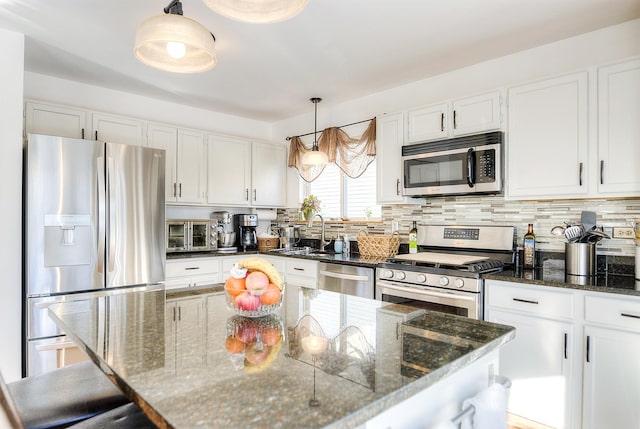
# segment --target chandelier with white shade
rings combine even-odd
[[[237,21],[253,23],[274,23],[283,21],[292,18],[303,10],[308,0],[204,0],[205,4],[214,11],[219,14]]]

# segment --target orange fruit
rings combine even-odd
[[[275,304],[279,302],[281,296],[281,292],[279,288],[273,284],[271,282],[260,296],[260,300],[263,305],[270,305]]]
[[[245,278],[237,278],[230,276],[225,283],[225,290],[231,295],[236,296],[242,292],[246,290]]]
[[[226,349],[228,352],[233,354],[240,353],[244,350],[245,345],[243,342],[236,338],[232,336],[228,336],[226,339],[225,345]]]
[[[281,338],[281,335],[279,329],[275,328],[265,328],[262,333],[262,338],[264,343],[268,346],[273,346],[279,342]]]

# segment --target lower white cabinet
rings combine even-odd
[[[318,274],[318,263],[317,261],[292,258],[285,258],[285,277],[287,285],[316,289],[317,288]]]
[[[575,377],[574,325],[571,316],[573,295],[565,293],[556,293],[526,288],[521,285],[512,287],[494,284],[487,285],[486,292],[487,311],[484,319],[493,322],[516,327],[516,339],[503,347],[500,352],[501,366],[501,374],[511,379],[512,383],[509,396],[509,411],[513,413],[555,428],[572,428],[570,408],[575,395],[572,384]],[[564,308],[555,306],[557,302],[564,302]]]
[[[207,299],[203,296],[173,299],[167,299],[165,317],[165,361],[170,365],[175,365],[174,368],[177,373],[183,368],[190,368],[203,365],[206,361],[206,345],[202,339],[206,337],[200,334],[201,330],[206,329],[207,319],[206,307]]]
[[[485,283],[486,301],[485,320],[516,327],[516,339],[501,350],[500,357],[501,373],[512,380],[508,411],[555,428],[596,429],[605,428],[640,429],[640,303],[640,297],[557,288],[491,280]]]
[[[166,261],[166,275],[165,288],[170,289],[199,286],[204,285],[218,283],[222,282],[221,273],[220,258],[216,257],[208,258],[195,258],[171,259]]]

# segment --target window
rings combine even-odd
[[[376,204],[376,161],[373,161],[362,175],[355,179],[348,177],[333,163],[327,165],[319,177],[311,183],[304,184],[304,195],[312,194],[317,196],[322,204],[322,213],[325,218],[336,219],[350,219],[381,218],[381,207]]]

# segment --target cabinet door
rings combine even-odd
[[[89,138],[87,127],[87,112],[83,110],[66,107],[31,102],[27,102],[25,112],[25,125],[26,133],[41,134],[73,138]],[[87,135],[85,136],[85,129]]]
[[[447,113],[448,111],[448,103],[442,103],[436,105],[424,107],[418,109],[410,110],[408,114],[407,122],[408,126],[408,142],[411,143],[448,137]]]
[[[573,348],[573,324],[538,317],[518,314],[500,310],[487,309],[487,321],[514,326],[517,334],[515,340],[503,347],[500,352],[500,373],[512,380],[508,406],[509,412],[555,428],[569,428],[571,424],[570,418],[573,392],[572,385],[572,375],[574,363]]]
[[[253,142],[252,147],[252,172],[251,176],[252,186],[251,205],[263,207],[281,207],[285,205],[286,201],[286,147],[282,145],[257,142]]]
[[[207,336],[202,334],[202,330],[206,330],[206,299],[202,297],[180,299],[176,301],[176,318],[177,322],[176,337],[175,341],[176,345],[176,367],[178,371],[183,368],[188,369],[199,366],[204,365],[206,355],[205,344],[204,340]]]
[[[94,113],[92,116],[92,130],[91,139],[106,142],[140,146],[143,146],[143,121],[135,119],[100,113]]]
[[[176,155],[177,143],[177,128],[155,123],[149,123],[147,126],[147,137],[146,146],[153,148],[161,149],[165,150],[165,159],[166,163],[165,176],[165,196],[166,202],[175,202],[177,198]]]
[[[640,425],[640,356],[640,334],[591,326],[585,326],[586,341],[583,394],[583,429],[611,428],[622,429],[637,429]]]
[[[251,142],[249,141],[220,136],[209,136],[207,145],[208,151],[208,200],[209,204],[240,206],[248,206],[250,201],[251,185]]]
[[[501,109],[501,96],[499,91],[495,91],[490,93],[453,101],[452,106],[452,118],[451,131],[454,136],[477,133],[500,129],[502,120]]]
[[[508,89],[508,134],[507,155],[507,196],[514,198],[551,198],[559,196],[572,197],[584,196],[588,193],[587,179],[588,131],[588,97],[587,73],[585,72],[512,88]]]
[[[207,180],[207,155],[206,151],[205,136],[200,132],[182,129],[178,129],[177,160],[177,202],[184,203],[205,203],[207,200],[206,190]]]
[[[387,204],[410,203],[411,199],[402,196],[402,189],[403,185],[401,152],[402,148],[404,128],[404,117],[402,113],[396,113],[377,117],[376,158],[377,190],[376,196],[377,204]]]
[[[640,196],[640,170],[638,163],[640,156],[640,59],[600,68],[598,72],[599,81],[598,106],[599,110],[598,123],[599,127],[598,150],[598,194],[611,194],[621,196]]]

